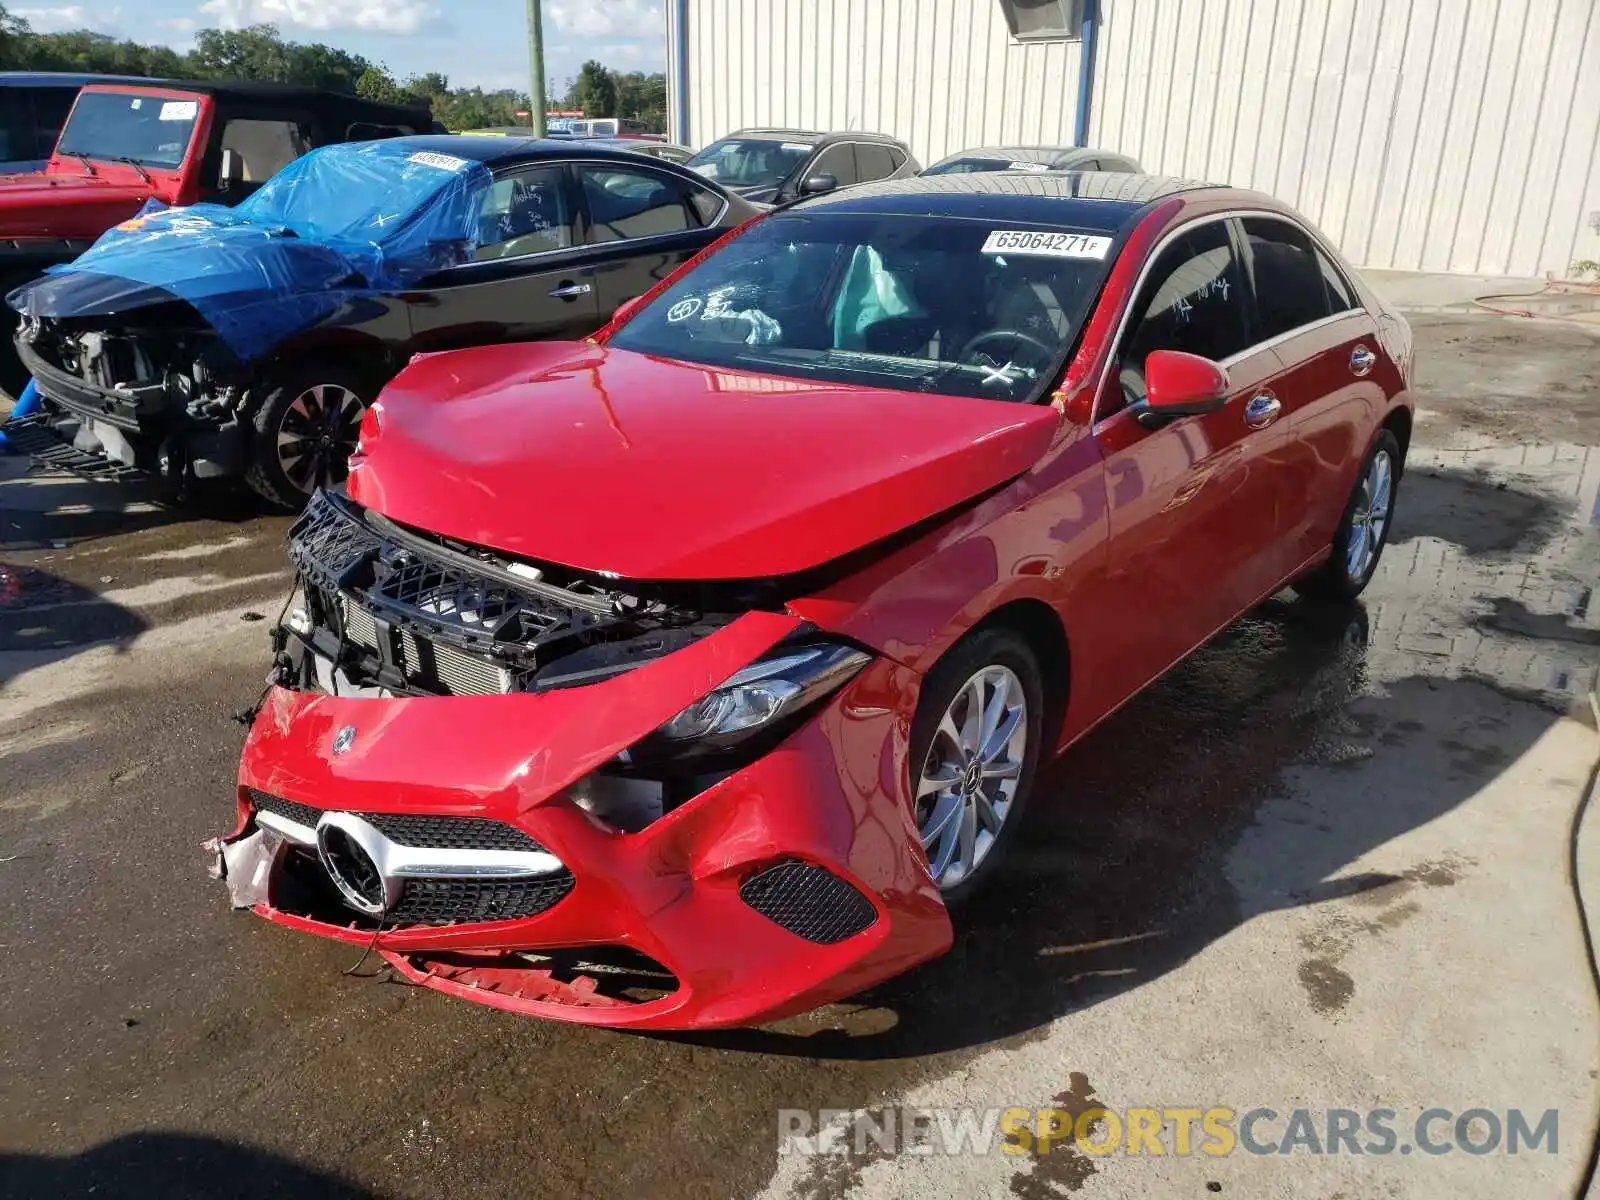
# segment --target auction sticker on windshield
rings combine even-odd
[[[468,161],[454,156],[432,152],[419,152],[410,156],[408,162],[453,172],[461,170],[468,166]]]
[[[159,120],[164,122],[193,121],[198,116],[198,102],[192,101],[168,101],[163,104],[159,114]]]
[[[1029,231],[997,230],[989,235],[980,252],[986,254],[1012,254],[1087,259],[1104,259],[1109,252],[1113,239],[1107,236]]]

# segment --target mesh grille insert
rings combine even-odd
[[[461,850],[537,852],[545,849],[534,838],[516,827],[487,818],[406,814],[358,813],[359,817],[375,827],[393,842],[410,847]],[[314,830],[326,811],[252,789],[248,792],[252,805],[258,810],[270,812]]]
[[[828,945],[840,942],[869,928],[876,920],[876,910],[872,903],[854,887],[822,867],[797,861],[782,862],[750,876],[740,886],[740,897],[753,909],[798,936],[813,943]]]
[[[574,877],[569,873],[533,880],[509,880],[483,881],[456,879],[409,879],[405,881],[400,900],[387,918],[394,925],[440,925],[524,919],[547,911],[567,895],[574,885]]]

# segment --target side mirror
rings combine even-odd
[[[1210,359],[1180,351],[1156,350],[1147,357],[1144,370],[1147,399],[1138,415],[1139,423],[1148,428],[1157,428],[1179,417],[1213,412],[1225,406],[1230,387],[1227,371]]]
[[[830,192],[837,189],[839,185],[836,176],[828,173],[820,173],[809,177],[803,182],[800,189],[801,195],[818,195]]]

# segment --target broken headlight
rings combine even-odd
[[[763,733],[787,728],[789,719],[837,690],[870,662],[870,655],[846,643],[819,642],[810,644],[781,646],[733,675],[730,679],[681,711],[621,757],[624,763],[683,755],[698,755],[731,749]]]

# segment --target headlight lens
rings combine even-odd
[[[782,647],[733,675],[729,680],[670,719],[649,739],[658,750],[684,749],[693,742],[709,749],[725,747],[804,709],[841,686],[868,664],[871,656],[852,646],[826,642],[794,647]]]

